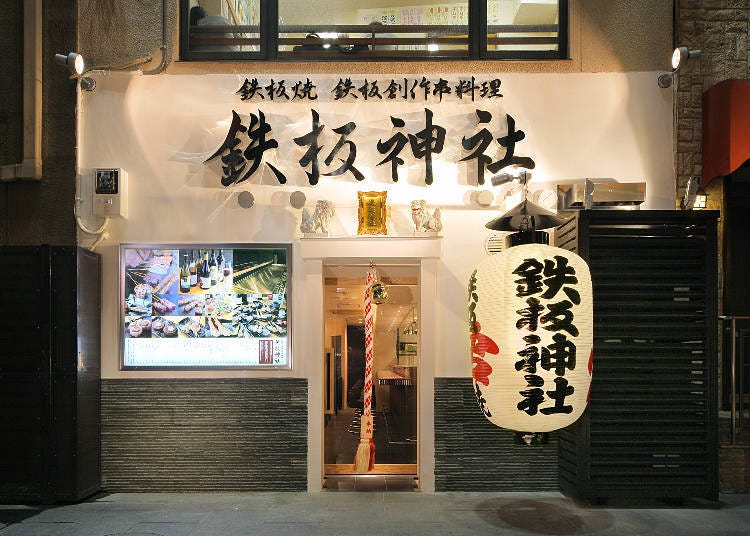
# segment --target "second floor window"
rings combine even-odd
[[[426,0],[180,0],[180,45],[181,61],[254,61],[364,61],[509,59],[514,60],[567,59],[568,0],[472,0],[442,3]]]

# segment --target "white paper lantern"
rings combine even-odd
[[[499,254],[491,256],[478,265],[470,279],[469,300],[473,382],[480,409],[493,424],[511,430],[531,432],[548,432],[572,424],[581,416],[588,402],[592,370],[593,326],[592,287],[589,268],[583,259],[572,252],[542,244],[526,244],[510,248]]]

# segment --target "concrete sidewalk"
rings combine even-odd
[[[270,493],[165,494],[117,494],[103,495],[81,504],[55,507],[0,506],[0,536],[142,536],[327,535],[508,535],[635,535],[684,536],[701,535],[747,536],[750,532],[750,495],[722,495],[720,507],[663,507],[645,508],[591,507],[580,504],[557,493],[466,493],[374,492]]]

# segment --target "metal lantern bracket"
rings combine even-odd
[[[495,186],[518,180],[522,186],[522,201],[517,205],[485,225],[489,229],[497,231],[517,231],[510,238],[510,245],[514,246],[526,243],[549,243],[549,235],[541,230],[560,226],[567,220],[548,210],[528,200],[528,183],[530,179],[530,175],[525,169],[517,177],[507,173],[497,175],[491,178],[491,182]]]

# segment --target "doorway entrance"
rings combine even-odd
[[[325,401],[323,425],[325,482],[328,489],[364,490],[413,488],[418,485],[418,439],[419,301],[419,280],[420,268],[418,264],[376,264],[378,279],[387,288],[388,298],[375,307],[373,341],[374,345],[372,411],[374,419],[373,441],[375,445],[374,469],[364,474],[356,474],[354,460],[359,441],[364,399],[365,334],[363,309],[366,277],[369,264],[323,264],[324,291]]]

